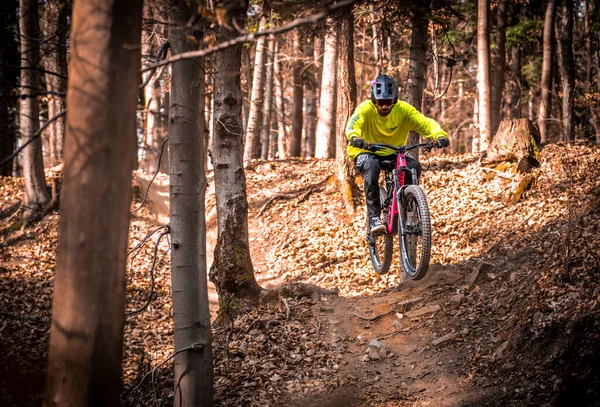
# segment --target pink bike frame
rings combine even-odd
[[[396,219],[399,213],[398,208],[398,202],[397,195],[400,189],[404,185],[405,177],[405,171],[398,171],[398,169],[407,167],[406,159],[404,153],[398,153],[397,157],[396,168],[396,172],[397,178],[393,180],[394,186],[394,190],[392,200],[390,207],[388,211],[388,216],[387,233],[392,235],[393,231],[393,226]]]

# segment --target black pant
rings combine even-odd
[[[396,155],[387,156],[383,156],[367,153],[363,153],[355,158],[355,165],[360,172],[364,174],[364,186],[367,208],[369,219],[376,216],[380,216],[381,210],[381,203],[379,189],[379,177],[381,169],[381,165],[382,161],[392,161],[392,166],[395,167]],[[420,178],[422,167],[419,161],[408,155],[406,157],[407,166],[412,169],[416,169],[417,173],[417,178]],[[412,184],[412,177],[410,173],[405,173],[405,184]]]

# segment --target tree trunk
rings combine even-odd
[[[422,97],[425,84],[425,76],[427,68],[428,34],[430,4],[430,0],[422,0],[412,7],[412,30],[411,39],[409,68],[407,82],[407,102],[420,111],[422,110]],[[408,144],[413,144],[418,143],[420,139],[420,135],[413,131],[409,135]],[[412,150],[411,155],[418,160],[418,150]]]
[[[304,157],[315,157],[316,132],[317,110],[316,85],[317,81],[315,75],[315,69],[314,64],[309,64],[304,70],[304,76],[303,81],[304,87],[305,112],[304,124],[305,130]],[[306,38],[304,44],[304,54],[309,61],[314,59],[314,37],[310,36],[310,38]]]
[[[491,130],[490,135],[493,137],[497,130],[502,117],[502,98],[505,81],[506,51],[506,36],[507,14],[507,7],[506,0],[499,0],[496,11],[496,26],[495,45],[493,59],[493,73],[491,99]]]
[[[490,89],[490,58],[489,27],[490,19],[489,15],[490,11],[490,0],[478,0],[477,48],[478,60],[477,78],[479,106],[479,142],[478,151],[486,151],[492,140],[492,131]]]
[[[261,154],[260,141],[261,133],[262,115],[264,91],[264,79],[267,44],[267,36],[262,36],[257,40],[256,47],[252,88],[249,104],[248,122],[246,134],[244,157],[244,162],[248,162],[252,159],[259,158]],[[260,19],[259,31],[264,30],[267,22],[266,15]]]
[[[275,100],[277,127],[278,134],[277,139],[277,155],[279,159],[285,159],[287,156],[287,149],[285,125],[285,115],[286,109],[283,88],[283,82],[281,68],[281,63],[278,56],[279,46],[279,42],[277,42],[274,60],[274,70]]]
[[[514,120],[521,118],[521,51],[518,45],[514,45],[511,47],[510,70],[510,81],[509,85],[510,93],[510,117]]]
[[[0,29],[0,72],[0,115],[0,159],[3,160],[14,152],[16,141],[16,115],[18,98],[14,90],[17,85],[17,79],[19,75],[18,69],[16,67],[20,62],[16,37],[13,32],[7,29]],[[10,2],[5,1],[0,4],[0,27],[5,27],[16,26],[18,22],[17,12],[19,4],[18,0],[11,0]],[[0,176],[11,176],[13,167],[13,159],[7,161],[4,165],[0,166]]]
[[[262,135],[261,136],[262,142],[261,159],[265,160],[269,160],[270,143],[273,97],[273,68],[275,45],[276,41],[274,36],[270,36],[269,39],[267,53],[266,73],[265,82],[265,101],[263,115]]]
[[[553,31],[555,15],[555,0],[548,0],[545,17],[543,39],[543,54],[542,65],[541,82],[540,86],[541,90],[541,95],[538,113],[538,124],[540,132],[541,142],[546,143],[548,135],[547,126],[547,120],[550,115],[551,107],[551,102],[552,80],[553,71],[552,67],[553,63]]]
[[[67,19],[69,10],[66,0],[48,0],[46,4],[45,25],[44,63],[45,69],[50,72],[45,75],[47,89],[50,93],[48,97],[48,118],[54,117],[65,109],[65,97],[58,94],[66,92],[67,80],[51,73],[56,73],[64,77],[67,76]],[[48,127],[49,131],[50,162],[53,167],[62,162],[63,156],[64,130],[64,118],[59,118]]]
[[[338,82],[337,113],[336,118],[337,140],[336,155],[337,175],[340,186],[343,201],[347,212],[352,215],[355,211],[354,202],[354,192],[357,188],[356,184],[351,174],[351,164],[347,157],[347,142],[345,134],[346,126],[356,106],[356,83],[354,63],[354,16],[351,9],[346,9],[339,18],[338,41]]]
[[[20,15],[19,22],[21,37],[21,82],[20,119],[21,137],[24,144],[35,138],[23,151],[23,171],[25,186],[26,213],[32,213],[39,210],[50,202],[50,198],[45,179],[42,152],[42,144],[38,132],[40,128],[39,117],[39,103],[37,97],[31,95],[39,92],[40,82],[39,46],[38,5],[36,0],[20,0]]]
[[[336,80],[337,64],[337,25],[331,17],[328,21],[328,29],[324,39],[325,45],[323,61],[323,72],[321,82],[321,89],[318,120],[316,134],[316,145],[315,158],[335,158],[336,122],[337,86]]]
[[[573,0],[563,0],[563,4],[560,21],[560,37],[558,42],[559,52],[559,65],[561,73],[562,95],[562,125],[563,141],[567,142],[574,139],[573,106],[573,102],[575,82],[575,69],[573,51],[573,40],[574,10]]]
[[[104,0],[74,1],[70,72],[67,101],[69,108],[66,129],[64,176],[62,182],[57,269],[54,286],[53,316],[51,328],[45,406],[115,406],[120,404],[122,345],[125,311],[125,274],[131,197],[131,183],[136,151],[136,126],[135,121],[139,79],[140,57],[139,45],[141,32],[142,0],[113,3],[109,8]]]
[[[298,30],[297,29],[294,33],[293,47],[296,58],[293,64],[293,100],[292,123],[292,131],[289,154],[290,157],[301,157],[303,118],[303,101],[304,97],[303,92],[303,77],[302,73],[304,68],[300,37]]]
[[[178,353],[175,357],[175,387],[174,406],[208,406],[213,404],[213,376],[210,317],[208,301],[206,263],[205,216],[204,196],[206,185],[204,170],[204,73],[201,69],[202,61],[194,60],[184,60],[173,64],[172,69],[169,137],[171,234],[172,239],[171,268],[175,349]],[[188,28],[187,23],[196,17],[196,9],[184,0],[171,0],[171,25],[169,38],[173,55],[197,49],[196,41],[197,33]]]
[[[258,302],[262,290],[255,279],[249,248],[248,229],[248,205],[246,191],[246,180],[243,165],[243,130],[241,118],[242,101],[240,75],[242,44],[225,49],[216,53],[214,94],[215,102],[215,131],[212,150],[217,209],[218,235],[210,277],[215,286],[219,296],[220,308],[219,313],[221,317],[231,316],[246,305],[252,305]],[[233,19],[238,27],[245,27],[246,9],[241,2],[234,0],[226,0],[223,5],[229,10],[229,17]],[[238,36],[237,32],[221,26],[217,32],[217,42],[222,43]]]

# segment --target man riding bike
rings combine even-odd
[[[350,159],[354,160],[357,169],[364,174],[364,186],[368,215],[370,222],[372,235],[384,234],[386,230],[380,219],[381,205],[379,190],[379,176],[381,168],[381,161],[395,157],[385,150],[374,152],[367,150],[370,143],[381,143],[399,146],[406,145],[409,133],[412,129],[425,138],[435,140],[437,148],[443,148],[449,145],[448,135],[435,120],[426,117],[408,103],[398,100],[398,87],[396,81],[391,76],[381,74],[373,81],[371,87],[371,98],[357,106],[346,127],[346,135],[348,142],[347,153]],[[423,166],[415,159],[407,155],[406,159],[408,167],[416,170],[419,178]]]

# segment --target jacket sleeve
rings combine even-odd
[[[414,130],[422,136],[429,139],[436,140],[441,137],[448,137],[448,133],[442,129],[440,125],[434,120],[430,118],[428,118],[413,107],[409,105],[409,113],[408,117],[411,124],[412,130]]]
[[[350,118],[347,124],[345,132],[347,140],[350,141],[353,137],[357,137],[362,138],[362,126],[365,120],[364,115],[361,110],[359,105],[354,111],[353,115]]]

